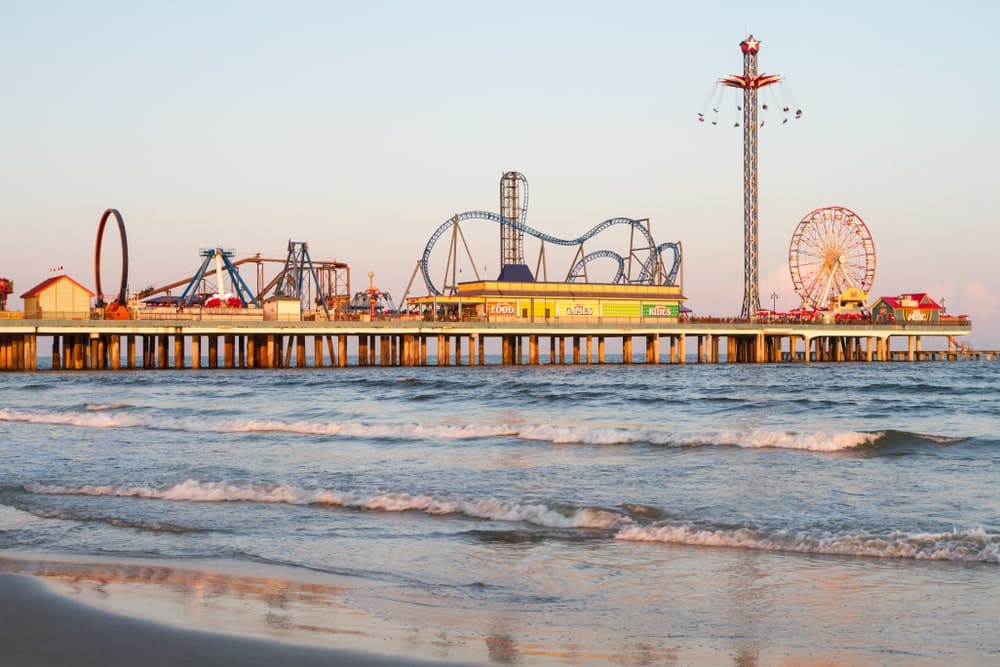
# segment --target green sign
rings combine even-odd
[[[644,303],[642,306],[642,318],[674,318],[678,317],[679,305],[676,303],[668,303],[650,304]]]

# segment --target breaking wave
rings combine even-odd
[[[594,507],[560,509],[537,503],[514,503],[492,499],[467,500],[405,493],[359,494],[326,489],[309,490],[287,485],[241,484],[189,480],[169,487],[92,485],[72,486],[25,484],[24,489],[33,494],[128,497],[189,502],[248,502],[302,505],[320,505],[388,512],[420,512],[430,515],[460,515],[473,518],[507,522],[522,522],[554,528],[614,529],[631,523],[629,516]]]
[[[895,531],[880,535],[867,533],[811,535],[803,532],[788,532],[782,531],[771,533],[742,528],[734,529],[698,528],[686,525],[659,525],[655,526],[625,526],[615,535],[616,539],[627,541],[652,542],[704,546],[744,548],[757,550],[902,559],[963,561],[1000,563],[1000,535],[987,533],[983,528],[936,533],[908,533]]]
[[[631,511],[630,506],[617,511],[596,507],[555,507],[540,503],[519,503],[494,499],[467,499],[395,492],[368,494],[343,492],[332,489],[306,489],[290,485],[211,482],[190,479],[172,486],[83,485],[75,486],[25,484],[23,489],[32,494],[124,497],[198,503],[243,502],[325,506],[392,513],[405,512],[456,516],[500,522],[529,524],[547,528],[615,531],[612,536],[619,541],[665,543],[697,546],[738,548],[767,551],[896,559],[937,560],[1000,563],[1000,534],[992,534],[981,528],[933,533],[884,532],[848,532],[840,533],[781,530],[771,531],[732,527],[701,527],[690,524],[647,523],[650,513]],[[172,524],[77,516],[73,514],[30,510],[37,517],[106,522],[116,526],[168,532],[186,532],[199,530]],[[518,535],[522,541],[530,538]]]
[[[700,435],[682,435],[666,429],[617,427],[504,424],[473,424],[328,422],[157,416],[114,411],[122,406],[87,405],[85,412],[34,412],[0,409],[0,421],[93,428],[145,428],[159,430],[212,433],[242,433],[271,432],[321,436],[464,440],[502,437],[559,444],[615,445],[644,444],[663,446],[725,446],[805,450],[817,452],[834,452],[878,444],[888,436],[892,441],[909,438],[930,443],[951,443],[957,439],[896,432],[837,432],[797,433],[785,431],[729,431]]]

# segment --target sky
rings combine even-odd
[[[573,238],[608,217],[649,218],[656,241],[681,241],[684,249],[684,292],[697,314],[738,315],[743,293],[742,129],[696,122],[719,77],[743,70],[739,43],[751,32],[762,42],[758,69],[784,76],[778,95],[804,111],[801,120],[760,128],[760,291],[764,305],[782,310],[799,306],[788,271],[789,243],[797,222],[818,206],[842,205],[856,212],[870,229],[878,254],[873,296],[926,291],[954,313],[973,317],[973,347],[1000,349],[1000,215],[994,202],[998,179],[1000,84],[995,55],[1000,6],[992,2],[503,2],[222,2],[72,2],[0,0],[0,275],[14,279],[18,296],[59,267],[92,289],[96,225],[106,207],[124,214],[130,251],[130,289],[162,284],[195,273],[200,248],[218,246],[283,258],[288,240],[307,241],[313,258],[349,262],[354,289],[364,287],[370,270],[379,286],[401,297],[433,230],[458,211],[499,209],[499,177],[508,169],[524,173],[530,185],[528,225],[557,237]],[[491,278],[498,271],[499,241],[495,225],[468,223],[474,263]],[[571,259],[546,250],[550,276],[565,274]],[[103,283],[118,285],[112,234]],[[526,242],[529,265],[539,251]]]

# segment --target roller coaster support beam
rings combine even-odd
[[[307,271],[316,289],[320,304],[326,316],[327,320],[331,319],[325,296],[322,292],[322,287],[308,250],[308,242],[295,242],[288,240],[288,254],[283,272],[277,282],[274,293],[303,299],[305,295],[305,276]]]

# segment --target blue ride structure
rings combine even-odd
[[[564,239],[540,231],[526,225],[528,194],[526,178],[518,172],[505,172],[501,180],[501,213],[479,210],[466,211],[452,216],[436,229],[425,246],[419,267],[430,295],[453,294],[457,287],[455,264],[457,260],[460,238],[475,270],[475,265],[461,229],[461,222],[472,220],[496,224],[500,227],[501,263],[500,281],[535,281],[530,269],[525,265],[523,243],[525,234],[542,242],[535,274],[545,261],[544,244],[567,247],[577,246],[577,251],[564,282],[588,282],[587,265],[596,259],[611,260],[617,267],[611,284],[677,285],[682,259],[682,248],[679,242],[656,243],[649,229],[649,220],[617,217],[602,221],[577,238]],[[627,226],[629,230],[629,247],[624,254],[611,248],[585,252],[584,244],[607,230],[619,226]],[[438,241],[449,231],[452,232],[443,290],[434,283],[430,273],[431,256]],[[669,250],[670,262],[663,261]]]
[[[179,299],[179,304],[183,306],[191,306],[195,299],[200,284],[214,261],[215,265],[217,298],[221,301],[224,296],[223,274],[228,275],[233,292],[243,308],[250,306],[260,307],[260,303],[243,279],[231,259],[235,251],[218,248],[203,248],[200,252],[203,262],[190,281]]]

